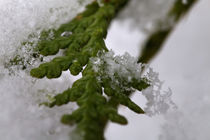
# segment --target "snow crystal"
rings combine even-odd
[[[114,85],[116,83],[122,88],[120,89],[132,90],[132,88],[130,87],[125,87],[127,86],[120,82],[119,77],[125,79],[129,82],[134,78],[141,80],[142,78],[142,67],[148,67],[147,65],[144,65],[140,63],[137,63],[137,58],[131,56],[130,54],[126,53],[123,55],[115,55],[113,51],[112,51],[105,53],[96,58],[92,58],[93,68],[96,72],[100,73],[100,77],[105,77],[107,76],[112,79]],[[177,108],[172,99],[171,100],[172,92],[170,88],[166,91],[162,91],[162,86],[163,82],[160,81],[158,77],[158,73],[154,72],[151,67],[149,68],[149,72],[143,77],[149,80],[149,82],[150,86],[146,89],[142,91],[142,95],[145,96],[145,97],[147,101],[146,106],[144,110],[148,116],[153,116],[157,114],[162,114],[166,113],[169,109],[173,108]],[[117,73],[117,78],[116,76]]]
[[[163,82],[160,81],[158,77],[158,73],[154,72],[150,67],[147,76],[148,80],[149,79],[151,86],[146,89],[142,91],[142,95],[147,99],[146,108],[145,106],[144,110],[148,116],[153,116],[157,114],[163,114],[167,112],[170,108],[176,108],[176,106],[172,100],[171,98],[172,94],[172,92],[170,88],[169,87],[168,91],[164,91],[162,94],[162,86]]]
[[[101,68],[105,63],[106,67],[102,72],[103,72],[103,75],[106,75],[114,81],[116,81],[115,74],[117,73],[119,77],[122,77],[127,79],[127,81],[130,81],[132,78],[141,79],[141,75],[142,65],[141,63],[137,63],[138,58],[133,57],[128,53],[127,52],[123,55],[116,55],[116,57],[114,53],[111,49],[111,51],[107,52],[96,58],[94,58],[92,59],[93,67],[96,72],[100,72],[102,70]]]

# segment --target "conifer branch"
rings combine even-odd
[[[116,72],[111,76],[107,74],[105,69],[107,69],[109,65],[102,59],[100,59],[101,63],[99,70],[95,70],[94,58],[99,58],[108,51],[104,41],[106,37],[108,28],[111,22],[111,21],[129,0],[102,0],[102,7],[95,1],[87,6],[85,11],[77,15],[73,20],[68,23],[61,25],[61,27],[56,30],[43,31],[36,49],[40,54],[45,56],[57,54],[60,49],[64,50],[63,56],[55,57],[52,61],[42,64],[37,68],[31,70],[31,76],[38,78],[48,77],[47,78],[59,78],[63,71],[65,71],[69,69],[72,75],[78,75],[81,71],[83,77],[73,83],[72,87],[53,97],[53,101],[44,103],[46,105],[50,107],[65,105],[70,102],[76,102],[79,107],[70,114],[66,114],[61,118],[61,122],[68,125],[77,125],[75,132],[78,137],[83,140],[104,140],[104,132],[107,122],[110,121],[124,125],[127,124],[127,119],[118,113],[118,105],[124,105],[136,113],[143,114],[144,112],[141,108],[130,99],[130,95],[136,90],[141,91],[151,85],[150,82],[147,78],[141,78],[130,72],[131,77],[129,79],[122,76]],[[170,26],[169,28],[157,30],[154,34],[153,33],[145,44],[145,45],[142,57],[138,60],[141,62],[148,62],[150,59],[157,51],[173,28],[175,26]],[[195,0],[189,1],[192,3],[188,5],[182,5],[179,0],[177,1],[172,9],[169,13],[169,16],[173,15],[176,22],[181,18],[183,14],[187,12]],[[50,33],[53,33],[53,38],[48,38]]]
[[[54,38],[46,41],[47,34],[49,34],[49,31],[43,32],[41,36],[41,41],[38,45],[38,50],[41,54],[45,56],[50,55],[54,55],[58,53],[59,49],[65,49],[65,55],[61,57],[57,57],[50,62],[42,64],[37,68],[31,70],[31,75],[38,78],[43,78],[45,75],[48,78],[56,78],[60,76],[63,70],[64,71],[70,68],[71,74],[75,75],[79,74],[82,70],[83,66],[87,64],[90,57],[95,57],[99,51],[109,51],[106,47],[103,39],[106,38],[107,32],[110,22],[116,15],[121,8],[126,4],[128,0],[112,0],[104,2],[104,6],[100,7],[96,1],[86,7],[86,9],[83,13],[79,14],[70,22],[61,26],[58,30],[53,30]],[[67,33],[70,35],[65,36],[65,33]]]
[[[45,31],[42,34],[37,48],[40,53],[45,56],[50,55],[54,55],[61,49],[65,50],[64,56],[54,58],[51,62],[42,64],[37,68],[31,70],[31,76],[38,78],[42,78],[46,76],[48,78],[56,78],[60,76],[62,72],[69,69],[74,76],[82,72],[82,78],[74,82],[73,86],[62,93],[55,96],[53,102],[44,104],[50,107],[63,105],[72,102],[76,102],[80,107],[71,114],[62,115],[61,122],[70,125],[77,124],[77,127],[75,131],[80,138],[84,140],[104,140],[104,130],[106,125],[109,120],[120,124],[127,124],[126,118],[118,113],[117,108],[119,104],[126,106],[137,113],[145,113],[137,104],[130,100],[129,96],[135,89],[141,91],[149,86],[149,80],[142,78],[136,78],[134,74],[130,80],[124,79],[116,72],[114,77],[118,79],[118,83],[101,71],[108,65],[103,63],[101,70],[96,72],[94,69],[94,65],[90,58],[98,57],[99,52],[104,53],[108,51],[104,42],[110,22],[116,15],[121,8],[129,1],[127,0],[103,0],[103,6],[100,7],[96,1],[86,7],[86,9],[83,13],[79,14],[70,22],[61,26],[58,30]],[[47,40],[48,34],[53,31],[55,38]],[[108,98],[107,99],[104,95],[105,93]],[[86,65],[85,70],[82,69]],[[128,88],[121,88],[126,87]]]
[[[127,119],[118,113],[118,106],[123,105],[127,107],[131,110],[139,114],[144,114],[144,110],[130,99],[130,95],[136,90],[141,91],[150,86],[151,82],[147,77],[141,77],[141,72],[137,71],[138,77],[130,68],[125,68],[125,70],[130,76],[124,76],[117,71],[114,71],[111,75],[106,72],[109,67],[108,62],[103,59],[103,55],[105,55],[109,52],[104,41],[107,35],[107,31],[112,20],[116,17],[118,13],[130,0],[101,0],[101,4],[95,1],[88,5],[86,7],[85,11],[79,14],[71,21],[60,26],[57,30],[53,29],[42,32],[37,46],[35,49],[35,53],[31,54],[34,58],[38,58],[41,55],[45,56],[56,55],[61,49],[65,51],[62,56],[56,57],[51,61],[46,63],[41,64],[38,68],[35,68],[30,71],[31,76],[37,78],[42,78],[47,77],[48,79],[61,77],[62,71],[70,70],[72,75],[78,75],[81,71],[82,77],[73,83],[72,87],[57,95],[52,98],[52,102],[45,102],[43,104],[49,107],[60,106],[67,104],[70,102],[76,102],[79,108],[75,110],[70,114],[64,114],[61,119],[61,122],[68,125],[76,125],[75,132],[76,136],[75,140],[104,140],[104,132],[107,122],[110,121],[123,125],[127,124]],[[174,24],[165,28],[158,28],[148,39],[144,44],[142,53],[138,61],[134,61],[137,66],[139,62],[146,63],[155,55],[162,46],[165,40],[175,27],[175,24]],[[172,18],[176,24],[189,10],[197,0],[189,0],[185,5],[181,0],[177,0],[168,14],[168,20],[160,24],[165,24]],[[17,56],[6,65],[8,67],[12,65],[23,65],[22,69],[27,68],[24,64],[24,57]],[[120,61],[113,58],[114,63],[117,65],[121,65]],[[95,59],[100,61],[100,65],[97,65]],[[134,69],[135,73],[138,69]],[[48,37],[53,34],[53,37]]]

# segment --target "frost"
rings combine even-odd
[[[160,81],[158,77],[158,73],[154,72],[151,67],[150,69],[149,67],[149,71],[146,76],[142,76],[142,66],[147,67],[149,66],[138,63],[136,58],[131,56],[130,54],[126,53],[123,55],[115,55],[113,51],[109,51],[111,52],[104,53],[98,57],[96,58],[92,58],[93,68],[96,72],[100,73],[100,77],[110,77],[113,82],[113,87],[116,83],[124,90],[128,90],[132,91],[132,88],[129,87],[124,83],[121,81],[131,81],[131,79],[135,78],[139,80],[143,78],[143,77],[149,80],[150,87],[142,91],[142,95],[145,96],[145,97],[147,101],[146,106],[144,110],[148,116],[153,116],[157,114],[162,114],[166,113],[169,109],[174,108],[176,108],[176,106],[172,100],[171,98],[172,94],[172,91],[169,87],[168,91],[162,91],[162,86],[163,82]]]
[[[100,52],[98,57],[94,58],[92,58],[93,68],[99,75],[98,79],[99,81],[104,78],[110,78],[112,81],[112,85],[114,89],[116,87],[114,86],[119,86],[122,90],[133,91],[132,87],[128,86],[129,85],[128,83],[132,82],[133,79],[141,80],[141,76],[142,64],[138,63],[137,62],[137,58],[133,57],[129,54],[127,52],[123,55],[115,55],[113,51],[111,49],[111,51],[104,53],[105,52]]]
[[[148,116],[153,116],[157,114],[164,114],[171,108],[176,108],[176,106],[172,100],[171,98],[172,94],[172,91],[169,87],[168,91],[162,91],[162,86],[163,82],[160,81],[158,77],[158,73],[154,72],[150,67],[147,76],[148,80],[149,79],[151,86],[146,89],[142,91],[142,95],[147,99],[146,108],[145,106],[144,110]]]
[[[107,52],[96,58],[94,58],[93,57],[92,62],[94,65],[94,70],[97,72],[103,71],[104,74],[108,76],[113,80],[116,80],[115,77],[116,72],[120,77],[128,78],[126,79],[128,80],[132,78],[130,77],[135,77],[136,79],[140,79],[141,77],[142,64],[141,63],[137,63],[138,58],[133,57],[128,53],[127,52],[123,55],[116,55],[116,57],[114,53],[111,49],[111,51]],[[105,63],[106,67],[102,70],[101,68]]]

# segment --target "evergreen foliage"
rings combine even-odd
[[[95,1],[86,6],[86,10],[78,15],[71,21],[60,26],[57,30],[53,29],[42,32],[39,43],[35,49],[39,53],[35,55],[41,55],[45,56],[54,55],[58,53],[60,49],[64,50],[63,56],[55,57],[52,61],[42,64],[37,68],[32,69],[30,73],[32,77],[40,78],[44,78],[45,76],[49,79],[61,77],[62,71],[70,70],[72,75],[77,75],[81,72],[83,77],[76,81],[75,81],[72,87],[57,95],[53,98],[52,102],[46,103],[42,103],[50,107],[59,106],[72,102],[76,102],[79,107],[70,114],[66,114],[61,118],[61,122],[68,125],[78,125],[75,131],[78,135],[73,139],[92,140],[104,140],[104,132],[107,122],[110,121],[118,123],[123,125],[127,123],[127,119],[123,116],[119,114],[117,108],[119,104],[126,106],[133,111],[142,115],[144,112],[139,106],[132,101],[129,97],[135,90],[141,91],[151,85],[150,82],[147,78],[138,78],[131,74],[131,80],[129,80],[114,72],[114,78],[116,78],[117,82],[112,80],[112,77],[106,75],[103,71],[107,67],[106,63],[101,64],[99,72],[94,69],[94,64],[91,58],[95,58],[109,51],[106,46],[104,40],[106,37],[108,28],[112,19],[116,16],[121,9],[127,4],[129,0],[102,0],[100,5]],[[139,62],[146,63],[157,53],[168,36],[175,26],[175,23],[173,25],[163,29],[161,28],[156,30],[148,39],[144,44],[142,53],[139,58]],[[181,0],[177,0],[168,15],[169,18],[173,17],[176,23],[192,6],[197,0],[189,0],[185,5]],[[22,59],[18,57],[10,61],[11,65],[18,63],[22,63]],[[53,37],[49,38],[49,34],[53,34]]]
[[[110,77],[105,76],[99,72],[94,71],[93,64],[90,60],[90,58],[95,57],[100,53],[108,52],[103,39],[106,38],[107,30],[111,20],[115,17],[118,12],[127,2],[127,0],[112,0],[110,1],[104,1],[101,8],[96,1],[87,6],[85,11],[83,13],[79,14],[70,22],[63,25],[57,30],[44,31],[41,36],[40,41],[37,48],[40,53],[45,56],[50,55],[54,55],[61,49],[65,49],[64,56],[56,57],[50,62],[42,64],[37,68],[31,70],[31,74],[33,77],[40,78],[46,77],[50,79],[53,78],[58,78],[62,72],[69,69],[72,75],[77,75],[82,71],[82,78],[74,82],[73,86],[62,93],[55,96],[53,102],[44,104],[52,107],[56,105],[60,106],[69,102],[75,102],[78,104],[79,108],[72,113],[64,115],[61,119],[62,123],[70,125],[77,124],[77,128],[76,131],[81,138],[85,140],[104,140],[104,130],[108,120],[121,124],[127,124],[126,118],[118,113],[117,109],[118,103],[126,106],[137,113],[145,113],[137,104],[130,100],[129,95],[136,89],[140,91],[148,87],[150,82],[146,79],[137,79],[134,77],[129,81],[122,79],[116,72],[115,77],[121,80],[121,84],[113,82]],[[48,35],[52,31],[54,35],[53,39],[47,39]],[[121,86],[129,88],[122,89]],[[103,95],[105,94],[109,97],[107,98]],[[105,63],[102,67],[106,67]],[[83,70],[84,65],[85,69]]]

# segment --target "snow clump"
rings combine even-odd
[[[160,81],[158,77],[158,73],[154,72],[152,68],[148,68],[148,66],[137,62],[137,58],[133,57],[128,53],[127,52],[123,55],[115,55],[113,51],[112,50],[108,52],[100,54],[98,58],[92,58],[93,68],[95,72],[101,73],[99,78],[104,76],[106,77],[108,76],[113,82],[113,84],[117,83],[120,87],[120,88],[124,90],[124,89],[132,91],[133,89],[130,87],[125,87],[128,86],[124,84],[121,79],[123,79],[129,82],[134,78],[138,80],[141,80],[142,78],[147,79],[150,85],[149,87],[142,91],[142,95],[145,96],[145,97],[147,101],[146,106],[144,110],[148,116],[153,116],[157,114],[165,114],[169,109],[174,108],[175,110],[176,106],[172,99],[171,100],[172,92],[170,88],[169,87],[168,91],[162,91],[162,86],[163,82]],[[142,76],[142,69],[144,67],[149,69],[149,71],[146,75]]]
[[[141,63],[137,63],[138,58],[133,57],[128,53],[127,52],[123,55],[116,55],[115,57],[115,53],[111,50],[110,52],[104,53],[98,57],[92,59],[93,67],[93,69],[97,72],[101,72],[101,67],[104,65],[106,65],[106,69],[105,67],[103,71],[103,75],[105,75],[111,78],[112,80],[113,81],[118,79],[115,79],[115,75],[116,73],[121,77],[126,78],[129,82],[134,76],[136,79],[140,79],[141,77],[142,65]]]

